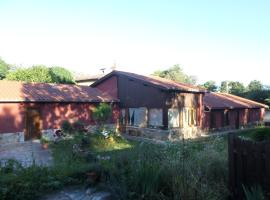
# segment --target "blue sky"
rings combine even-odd
[[[149,74],[158,69],[164,69],[178,63],[188,74],[197,76],[200,83],[211,79],[219,82],[223,80],[235,80],[247,83],[255,78],[270,86],[270,1],[256,0],[223,0],[191,0],[187,1],[159,0],[101,0],[91,1],[75,0],[71,1],[65,0],[27,1],[19,0],[0,0],[0,56],[8,62],[23,66],[27,66],[35,64],[58,65],[65,67],[73,71],[79,71],[85,73],[98,73],[100,68],[106,67],[110,68],[115,62],[119,70],[131,71],[136,73]]]

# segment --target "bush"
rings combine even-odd
[[[258,128],[254,130],[251,135],[251,138],[256,141],[261,141],[270,140],[270,128]]]
[[[67,133],[71,133],[73,130],[73,128],[70,122],[66,120],[62,122],[61,127],[62,130]]]
[[[71,72],[66,69],[62,67],[53,67],[49,68],[49,74],[51,77],[53,83],[59,83],[74,84],[74,82],[75,82]]]
[[[98,124],[106,122],[110,119],[112,113],[112,109],[111,106],[105,103],[102,103],[91,112],[93,112],[93,116],[94,120],[96,120]]]
[[[24,199],[28,199],[30,200],[39,198],[43,194],[60,188],[61,184],[56,177],[52,176],[51,169],[46,167],[41,167],[36,165],[26,168],[18,167],[18,163],[9,161],[7,165],[1,167],[0,174],[0,195],[1,199],[11,199],[15,200]]]
[[[73,126],[73,130],[77,131],[78,132],[84,132],[85,130],[85,125],[82,121],[78,120],[79,121],[74,122],[72,126]]]

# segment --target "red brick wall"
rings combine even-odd
[[[96,88],[97,88],[102,91],[105,92],[115,98],[118,98],[118,90],[117,77],[115,76],[113,76],[111,77],[105,81],[96,86]]]
[[[60,128],[61,124],[64,120],[68,120],[72,122],[79,120],[83,122],[87,125],[95,124],[94,120],[92,119],[92,115],[91,110],[97,105],[90,103],[40,103],[38,104],[31,104],[31,105],[39,108],[41,112],[42,125],[42,129],[55,129]],[[0,103],[0,133],[5,133],[20,132],[24,131],[25,125],[25,111],[27,106],[31,106],[29,104],[11,103]],[[118,105],[113,105],[113,113],[111,123],[117,122],[119,115],[119,109]]]
[[[0,133],[7,133],[18,132],[22,132],[24,128],[24,121],[25,123],[24,116],[24,108],[23,104],[17,103],[0,103]]]

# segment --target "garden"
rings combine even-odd
[[[183,141],[179,144],[156,145],[145,142],[141,142],[129,141],[113,133],[106,137],[97,132],[92,134],[76,133],[73,139],[65,140],[60,141],[54,144],[50,144],[53,154],[54,162],[52,166],[48,167],[44,167],[35,165],[25,168],[21,166],[18,162],[11,160],[1,167],[0,174],[0,195],[2,199],[36,199],[46,194],[63,188],[72,185],[80,185],[84,187],[94,187],[104,191],[109,191],[114,199],[224,199],[228,196],[227,183],[227,156],[226,143],[224,138],[205,139],[196,141]]]

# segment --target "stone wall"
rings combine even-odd
[[[20,142],[24,142],[25,140],[24,136],[24,132],[16,132],[14,133],[1,133],[0,136],[0,145],[3,144],[16,143]],[[48,138],[48,139],[52,141],[55,139],[54,135],[56,130],[60,130],[58,129],[45,129],[47,130],[42,130],[41,133],[42,137],[44,136]],[[118,128],[116,124],[107,124],[103,126],[105,127],[104,128],[109,131],[118,132]],[[95,125],[91,125],[87,127],[88,132],[96,132],[98,129],[99,128]]]
[[[128,134],[134,136],[139,136],[148,138],[152,139],[165,140],[171,140],[169,141],[179,140],[183,138],[196,138],[200,136],[202,132],[201,132],[200,128],[196,127],[176,128],[166,130],[150,128],[142,128],[131,126],[127,126],[126,129],[126,134]]]
[[[24,142],[24,132],[18,132],[14,133],[1,133],[0,136],[0,145],[3,144],[13,143]]]

